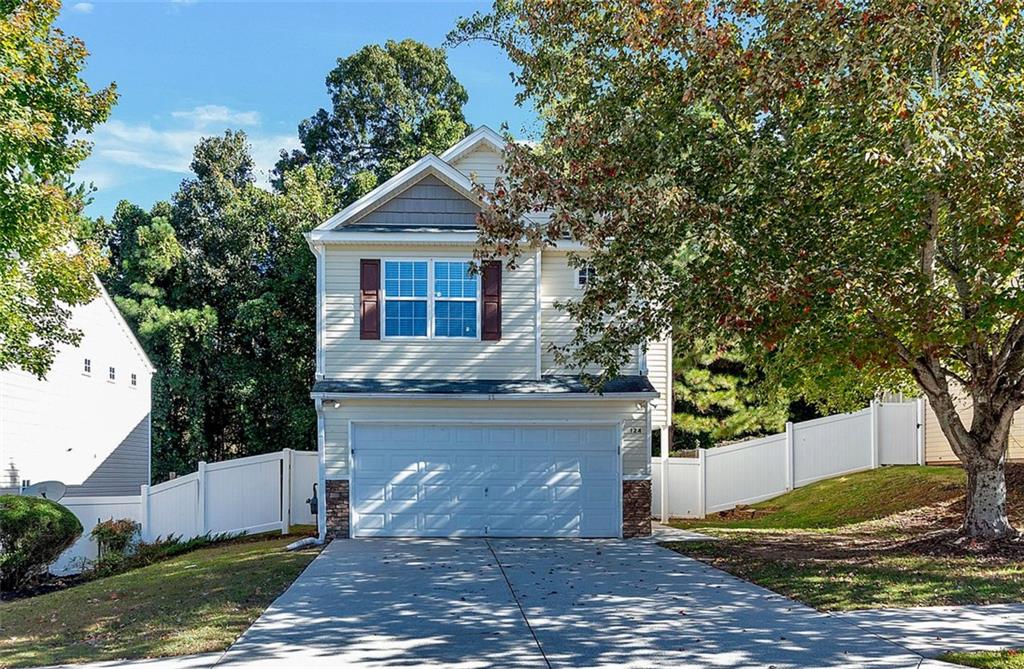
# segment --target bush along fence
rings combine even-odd
[[[661,457],[652,459],[652,515],[664,521],[672,517],[696,518],[769,499],[817,481],[859,471],[895,464],[924,464],[924,401],[892,403],[875,402],[861,411],[795,423],[787,423],[785,432],[726,446],[699,450],[696,458]]]
[[[315,519],[306,501],[313,493],[313,483],[317,481],[317,453],[285,449],[280,452],[235,459],[216,463],[199,462],[198,471],[152,486],[143,485],[138,496],[64,498],[59,502],[77,516],[84,529],[82,536],[49,568],[55,575],[79,572],[85,563],[97,559],[99,547],[90,532],[98,523],[113,519],[130,519],[139,524],[139,538],[144,541],[175,536],[184,539],[207,535],[227,535],[273,531],[288,532],[291,525],[314,524]]]

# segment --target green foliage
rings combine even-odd
[[[142,525],[131,519],[109,519],[97,523],[90,532],[90,536],[98,543],[101,555],[108,554],[124,555]]]
[[[43,498],[14,495],[2,495],[0,499],[0,589],[13,590],[25,586],[35,577],[45,572],[46,568],[65,550],[73,544],[83,531],[81,524],[71,511],[57,503]]]
[[[463,115],[463,108],[468,99],[467,93],[449,69],[445,52],[410,39],[398,42],[389,40],[383,45],[368,45],[348,57],[338,59],[337,65],[327,76],[326,83],[332,104],[329,110],[322,109],[299,125],[299,135],[303,148],[283,155],[277,166],[275,186],[283,187],[283,175],[289,168],[310,163],[332,166],[335,191],[345,205],[429,152],[440,153],[467,135],[470,129]]]
[[[940,655],[937,659],[943,662],[983,669],[1024,669],[1024,649],[1008,649],[1006,650],[978,651],[948,652]]]
[[[149,212],[122,201],[111,222],[108,286],[160,373],[154,378],[153,409],[154,473],[158,479],[170,472],[191,471],[201,459],[213,461],[292,447],[302,449],[315,448],[315,417],[308,396],[314,366],[315,280],[314,261],[301,235],[334,213],[327,168],[304,166],[284,176],[292,192],[276,196],[256,186],[245,133],[230,131],[219,137],[206,138],[197,146],[192,167],[195,176],[184,181],[169,203],[159,203]]]
[[[780,432],[784,429],[787,418],[787,405],[783,399],[767,395],[758,384],[758,374],[740,354],[704,345],[693,348],[678,346],[673,347],[674,398],[673,419],[675,448],[712,447],[722,442]]]
[[[0,5],[0,370],[18,366],[42,378],[48,372],[58,345],[76,343],[82,335],[68,325],[70,307],[90,301],[97,294],[92,274],[103,264],[96,245],[84,239],[75,248],[75,236],[84,230],[81,212],[87,189],[72,182],[72,175],[91,149],[84,137],[107,118],[117,96],[113,85],[94,93],[80,76],[88,54],[82,42],[52,27],[60,9],[60,0],[1,0]]]
[[[123,550],[113,550],[102,552],[97,560],[86,564],[84,573],[90,579],[106,577],[143,567],[228,540],[226,535],[207,535],[184,540],[180,536],[172,535],[165,538],[158,538],[153,542],[138,542],[131,551]],[[126,534],[122,531],[118,536],[118,540]],[[129,542],[134,533],[134,529],[132,534],[128,536]]]
[[[657,339],[670,328],[693,344],[706,340],[735,342],[745,358],[765,371],[767,382],[837,409],[853,408],[858,398],[882,389],[924,392],[956,454],[972,469],[1001,472],[1011,417],[1024,403],[1024,293],[1019,277],[1024,260],[1024,170],[1024,2],[884,1],[865,3],[741,0],[638,4],[627,0],[501,0],[492,13],[462,21],[450,41],[483,38],[499,42],[519,69],[515,81],[544,118],[542,151],[522,144],[509,153],[506,170],[485,213],[480,255],[517,255],[528,243],[557,243],[568,235],[592,249],[597,282],[567,309],[581,326],[565,350],[579,363],[618,372],[636,345]],[[999,500],[969,506],[966,526],[996,537],[1011,533]],[[972,397],[974,410],[970,427],[959,418],[954,399],[957,386]],[[526,224],[524,213],[551,210],[545,225]]]

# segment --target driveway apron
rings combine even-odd
[[[777,667],[919,667],[921,657],[840,618],[824,614],[646,541],[493,539],[437,540],[372,539],[333,542],[224,656],[220,664],[231,666],[374,667]]]
[[[491,540],[492,545],[551,667],[918,667],[921,657],[833,616],[825,614],[649,542],[548,540]]]
[[[483,667],[544,667],[544,661],[487,543],[477,540],[370,540],[332,541],[289,588],[226,653],[219,666],[276,667],[398,667],[439,666],[464,668]]]

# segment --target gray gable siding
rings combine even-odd
[[[138,495],[142,484],[149,484],[150,436],[150,414],[144,418],[88,477],[82,484],[68,486],[67,497]]]
[[[365,215],[353,222],[363,226],[369,225],[376,226],[437,227],[476,227],[476,215],[480,209],[478,205],[470,201],[433,175],[429,175]]]

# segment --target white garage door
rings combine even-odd
[[[621,533],[618,431],[617,426],[562,426],[407,424],[352,424],[353,455],[351,514],[353,536],[512,536],[535,537],[559,536],[612,537]]]

